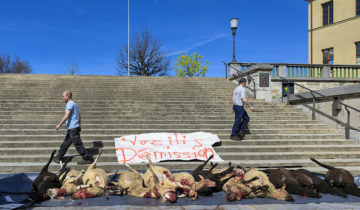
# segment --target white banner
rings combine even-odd
[[[130,164],[147,162],[146,154],[149,154],[153,162],[159,162],[165,160],[207,160],[212,155],[214,155],[212,162],[221,162],[223,161],[213,148],[212,145],[220,141],[217,135],[203,132],[196,132],[194,133],[188,133],[184,134],[180,133],[154,133],[135,135],[122,136],[122,137],[114,139],[116,152],[119,164],[123,164],[125,162]]]

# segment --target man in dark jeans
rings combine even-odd
[[[65,115],[56,127],[56,131],[60,128],[62,124],[66,122],[66,126],[67,132],[65,139],[60,147],[59,153],[54,157],[54,162],[59,163],[63,158],[68,149],[71,145],[73,143],[78,153],[82,156],[82,160],[77,162],[79,164],[89,164],[93,162],[93,158],[87,154],[88,153],[83,145],[82,141],[80,137],[81,125],[81,117],[79,107],[72,99],[72,93],[69,91],[64,91],[62,95],[63,99],[66,104],[65,111]]]
[[[251,106],[247,100],[245,96],[245,92],[246,80],[245,78],[241,78],[239,82],[239,86],[234,90],[233,99],[233,111],[235,114],[235,120],[230,138],[233,140],[243,140],[243,138],[245,134],[245,128],[247,128],[248,123],[250,119],[245,110],[243,106],[245,104],[249,107],[251,111],[255,111],[254,107]]]

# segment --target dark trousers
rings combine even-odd
[[[83,159],[87,159],[88,157],[88,153],[85,148],[80,137],[80,127],[77,128],[69,129],[68,128],[67,133],[65,139],[62,144],[61,143],[60,149],[58,154],[61,159],[64,156],[68,149],[71,145],[73,143],[77,151],[83,158]]]
[[[249,122],[250,119],[247,113],[243,107],[244,106],[239,106],[235,105],[234,104],[233,109],[235,113],[235,121],[232,130],[231,137],[237,136],[239,131],[240,131],[244,130],[247,126]]]

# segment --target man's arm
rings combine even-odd
[[[79,110],[79,124],[81,127],[81,115]]]
[[[65,114],[61,121],[59,123],[56,127],[56,130],[58,130],[61,126],[68,118],[71,112],[71,111],[72,110],[68,109]]]
[[[251,111],[255,111],[255,108],[251,106],[249,102],[248,102],[246,98],[242,98],[242,102],[247,105],[250,109]]]

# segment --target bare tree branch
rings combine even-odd
[[[69,63],[66,67],[66,69],[64,73],[67,74],[73,75],[78,74],[80,73],[79,66],[79,65],[74,59],[73,61]]]
[[[163,76],[167,75],[168,68],[170,64],[170,59],[165,55],[168,55],[161,50],[162,45],[159,40],[155,39],[151,33],[147,30],[144,30],[140,35],[136,33],[135,39],[130,45],[130,63],[129,67],[131,75],[144,76]],[[128,49],[126,45],[119,53],[119,57],[117,61],[117,65],[116,69],[118,74],[122,75],[127,74],[128,70]]]
[[[11,57],[8,55],[0,55],[0,73],[16,73],[21,74],[19,73],[27,74],[32,72],[32,69],[30,65],[27,61],[21,61],[20,57],[19,56],[15,56],[15,60],[13,61],[11,61]]]

